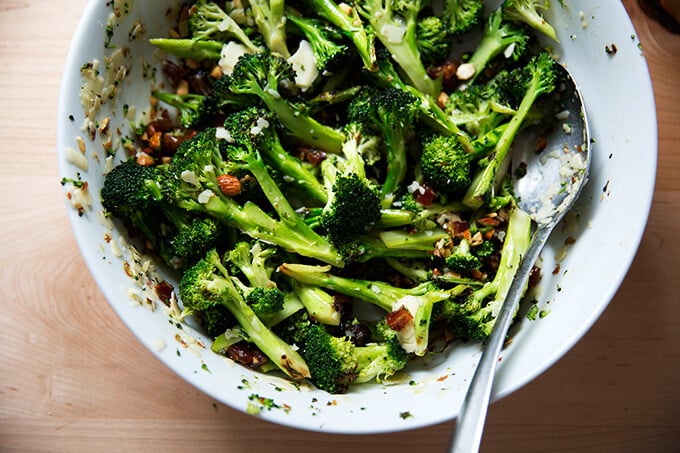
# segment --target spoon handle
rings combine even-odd
[[[502,306],[468,389],[457,419],[456,430],[449,449],[450,453],[471,453],[478,452],[480,445],[492,389],[495,370],[498,363],[498,359],[517,306],[527,284],[530,272],[534,264],[545,244],[554,226],[554,222],[548,225],[540,225],[535,232],[525,255],[522,260]]]

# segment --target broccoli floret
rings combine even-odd
[[[559,42],[555,31],[551,24],[547,22],[539,10],[546,10],[550,9],[551,4],[549,0],[505,0],[501,7],[503,15],[506,19],[524,23],[554,40],[554,41]]]
[[[481,266],[481,262],[478,257],[472,253],[469,241],[463,237],[453,249],[450,255],[446,257],[445,262],[447,266],[452,270],[459,273],[465,274],[475,269],[479,269]]]
[[[132,157],[114,167],[105,177],[101,192],[101,198],[104,209],[115,217],[127,222],[139,231],[163,260],[174,267],[178,267],[172,247],[162,233],[163,223],[169,223],[162,209],[166,208],[162,188],[164,184],[163,176],[156,166],[139,166]]]
[[[449,35],[446,21],[440,17],[432,15],[418,19],[416,30],[416,41],[422,59],[425,64],[440,64],[448,58],[451,52],[453,41]]]
[[[270,288],[254,287],[245,297],[245,301],[260,318],[273,315],[282,310],[284,305],[284,294],[279,288]]]
[[[386,157],[387,165],[386,173],[382,183],[381,192],[383,200],[382,204],[383,208],[389,208],[394,200],[406,174],[407,166],[407,143],[413,133],[413,125],[418,117],[419,109],[419,99],[408,92],[395,88],[387,88],[379,91],[373,95],[370,89],[364,96],[359,96],[350,104],[348,113],[350,121],[365,124],[383,139],[387,153]]]
[[[443,16],[447,22],[450,35],[460,35],[466,33],[474,28],[481,22],[484,6],[483,0],[446,0],[444,4],[444,9]]]
[[[446,101],[445,108],[451,120],[462,127],[477,138],[473,143],[480,143],[481,138],[490,133],[498,126],[507,120],[515,111],[505,98],[505,92],[497,85],[497,79],[483,85],[470,85],[463,89],[452,92]]]
[[[356,235],[364,233],[380,219],[381,214],[380,205],[381,199],[376,189],[367,183],[366,179],[353,173],[348,175],[338,175],[333,185],[328,208],[321,216],[321,225],[329,235],[334,243],[341,244],[349,240]]]
[[[475,176],[463,199],[464,204],[474,209],[481,207],[490,193],[495,184],[502,180],[503,174],[498,174],[500,168],[507,164],[506,159],[514,139],[520,129],[537,98],[554,90],[556,82],[555,61],[547,52],[542,52],[530,60],[528,65],[512,70],[509,83],[517,98],[521,94],[521,103],[505,128],[489,157],[488,161]]]
[[[165,211],[169,218],[171,217],[174,225],[178,230],[177,234],[172,238],[171,243],[172,249],[178,257],[195,258],[203,255],[220,241],[224,229],[222,225],[214,219],[209,217],[194,217],[189,219],[185,212],[178,209],[172,209],[175,213],[171,216],[166,208]]]
[[[194,315],[202,327],[209,336],[215,338],[223,335],[226,330],[236,325],[237,323],[235,318],[227,308],[223,306],[215,306],[215,307],[201,311],[200,313],[195,313]]]
[[[162,177],[156,166],[140,166],[132,158],[122,162],[116,166],[106,175],[101,193],[103,207],[114,216],[124,218],[131,218],[146,210],[158,205],[163,198],[162,187]]]
[[[342,68],[342,66],[348,61],[349,47],[343,43],[344,36],[338,31],[322,21],[297,14],[293,12],[289,11],[286,16],[302,33],[307,41],[309,42],[314,54],[318,71],[322,74],[331,74]]]
[[[202,259],[195,264],[184,273],[179,284],[179,293],[183,306],[183,316],[203,312],[222,306],[227,308],[237,321],[239,325],[250,341],[256,345],[261,351],[285,373],[293,379],[304,379],[310,376],[309,369],[304,360],[294,348],[279,337],[261,321],[252,309],[246,302],[243,295],[237,288],[217,252],[213,249]]]
[[[462,302],[452,298],[440,305],[437,316],[447,320],[456,335],[480,341],[485,341],[491,333],[498,312],[507,295],[510,286],[514,278],[522,258],[529,246],[532,226],[530,215],[516,207],[510,213],[507,229],[501,252],[501,257],[497,272],[492,281],[488,282],[468,295],[462,298]]]
[[[328,272],[329,267],[289,263],[285,263],[278,267],[281,272],[305,284],[317,286],[373,304],[389,313],[404,310],[408,311],[405,315],[407,320],[398,334],[401,346],[409,353],[414,353],[419,356],[424,355],[428,347],[429,330],[433,306],[438,303],[451,298],[453,294],[457,294],[460,288],[445,290],[440,289],[432,282],[425,282],[411,288],[405,288],[397,287],[381,281],[357,279],[337,276]]]
[[[285,0],[249,0],[250,8],[256,24],[266,44],[270,51],[279,55],[284,58],[291,57],[287,45],[285,5]]]
[[[355,347],[349,337],[330,335],[330,330],[303,312],[288,319],[275,328],[279,335],[288,342],[297,346],[301,355],[308,365],[311,376],[310,380],[318,388],[332,394],[344,393],[356,378],[357,361],[355,354]]]
[[[365,27],[358,13],[357,8],[345,5],[341,8],[337,3],[332,0],[306,0],[307,5],[320,16],[339,29],[339,31],[352,41],[355,49],[361,58],[366,69],[373,72],[376,68],[375,33],[371,27]]]
[[[421,168],[424,181],[439,191],[450,194],[458,193],[467,189],[471,182],[471,164],[473,155],[464,150],[462,145],[455,136],[447,136],[439,134],[431,134],[422,139],[422,149],[419,163]]]
[[[366,382],[375,381],[381,382],[392,376],[397,372],[405,368],[408,362],[408,354],[404,349],[399,342],[396,332],[389,327],[383,317],[377,324],[375,328],[377,342],[370,343],[363,346],[359,346],[355,348],[355,353],[357,360],[357,376],[354,382],[358,384]]]
[[[213,40],[200,40],[180,38],[153,38],[148,41],[156,47],[166,52],[181,58],[193,59],[198,61],[209,60],[219,60],[221,57],[221,52],[224,44],[222,42]]]
[[[197,0],[189,10],[188,22],[189,28],[193,40],[213,40],[221,42],[229,41],[231,38],[235,38],[243,44],[249,52],[256,52],[262,49],[252,42],[248,36],[235,20],[220,7],[216,2],[203,0]]]
[[[441,90],[441,79],[434,80],[430,77],[423,63],[417,42],[417,27],[418,17],[423,5],[423,0],[408,1],[404,0],[362,0],[356,3],[360,14],[370,23],[378,38],[409,79],[409,83],[422,92],[436,99],[439,95]]]
[[[271,112],[273,112],[294,138],[314,147],[333,153],[340,153],[345,138],[342,132],[320,123],[309,115],[303,106],[292,103],[285,98],[279,90],[279,85],[285,83],[292,83],[294,79],[294,71],[291,65],[282,58],[267,52],[253,54],[244,54],[238,61],[230,78],[230,90],[235,93],[253,95],[258,96]]]
[[[473,77],[468,83],[472,83],[484,70],[490,61],[500,54],[505,52],[505,57],[516,61],[526,53],[530,37],[525,27],[504,19],[503,14],[501,10],[496,10],[491,12],[486,22],[481,40],[472,55],[468,61],[474,68],[475,72]]]

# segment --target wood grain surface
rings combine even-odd
[[[0,0],[0,329],[2,341],[0,361],[0,451],[90,451],[373,452],[445,451],[454,422],[409,432],[367,436],[343,436],[304,432],[273,425],[218,404],[188,385],[144,349],[111,310],[87,270],[71,232],[58,179],[55,137],[58,92],[67,50],[86,0]],[[657,102],[659,141],[659,165],[655,195],[647,230],[629,274],[611,304],[590,332],[559,362],[527,386],[492,406],[482,447],[483,452],[680,452],[680,171],[680,35],[673,35],[642,14],[635,0],[623,0],[633,19],[650,68]]]

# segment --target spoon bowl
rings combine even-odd
[[[528,213],[536,225],[531,241],[497,317],[493,330],[488,340],[474,374],[461,407],[450,449],[453,453],[471,453],[479,450],[499,355],[521,298],[526,287],[531,270],[553,229],[575,203],[587,181],[590,161],[590,137],[583,99],[574,79],[564,65],[556,65],[559,76],[557,112],[548,124],[541,124],[526,131],[513,144],[513,161],[514,189],[520,209]]]

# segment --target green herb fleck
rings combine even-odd
[[[413,417],[413,415],[409,412],[411,411],[407,411],[399,413],[399,416],[400,418],[405,420]]]
[[[527,312],[526,316],[529,320],[533,321],[537,319],[538,311],[539,313],[538,305],[532,305]]]

